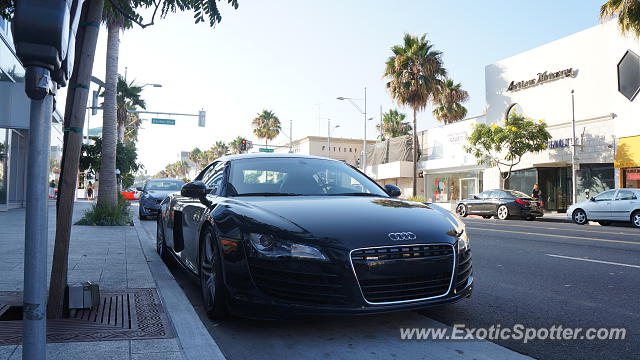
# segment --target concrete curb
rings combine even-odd
[[[186,359],[191,360],[225,360],[224,355],[199,318],[190,302],[166,266],[157,253],[155,247],[155,238],[143,228],[138,218],[134,215],[134,226],[149,268],[156,284],[159,293],[167,309],[168,314],[171,319]]]

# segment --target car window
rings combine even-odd
[[[530,196],[522,192],[513,190],[505,190],[504,192],[506,193],[508,198],[530,198]]]
[[[220,195],[222,186],[222,183],[224,176],[225,163],[220,162],[210,168],[210,170],[205,175],[203,180],[207,187],[209,194],[216,195]]]
[[[151,180],[147,182],[144,191],[178,191],[182,188],[183,182],[178,180]]]
[[[500,198],[501,196],[500,191],[496,190],[491,190],[493,191],[489,191],[489,193],[487,197],[487,199],[493,199]]]
[[[595,196],[594,199],[596,201],[608,201],[613,200],[614,194],[615,194],[615,190],[609,190]]]
[[[619,190],[618,194],[616,196],[616,200],[632,200],[636,199],[636,197],[633,191],[627,190]]]

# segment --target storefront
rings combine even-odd
[[[537,182],[546,196],[546,210],[563,211],[574,201],[573,187],[575,183],[577,202],[603,191],[618,186],[638,186],[640,162],[640,145],[632,145],[631,135],[640,135],[640,123],[637,119],[640,108],[635,96],[640,88],[640,79],[635,83],[626,83],[631,77],[625,75],[625,66],[636,70],[640,64],[640,44],[634,38],[621,35],[615,21],[610,21],[486,66],[485,75],[488,123],[502,123],[512,108],[529,118],[546,122],[551,138],[544,151],[526,154],[515,167],[505,186],[528,194]],[[500,187],[500,172],[496,167],[484,170],[484,185],[486,189]],[[572,175],[572,164],[576,168],[575,181]]]
[[[448,209],[453,209],[459,200],[471,197],[483,191],[483,173],[485,166],[477,164],[477,160],[464,150],[467,136],[471,133],[473,125],[486,119],[482,116],[464,119],[458,122],[429,129],[420,135],[423,139],[423,145],[422,158],[418,165],[418,169],[424,178],[424,192],[426,200],[437,204]]]
[[[640,188],[640,136],[632,136],[618,139],[617,149],[615,161],[615,167],[619,169],[620,173],[620,186],[624,188]]]

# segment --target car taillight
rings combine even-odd
[[[530,202],[527,200],[521,199],[517,198],[519,199],[516,199],[516,201],[518,204],[525,205],[530,205]]]

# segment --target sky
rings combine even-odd
[[[485,108],[484,69],[486,65],[598,24],[598,12],[603,0],[470,1],[396,0],[392,1],[370,0],[268,0],[240,0],[236,11],[221,0],[222,22],[212,29],[205,23],[195,24],[192,13],[170,14],[146,29],[134,28],[121,33],[119,72],[140,84],[159,83],[162,87],[145,86],[143,94],[149,111],[195,114],[203,108],[207,113],[206,127],[197,127],[197,118],[146,114],[142,118],[174,118],[177,125],[153,125],[145,121],[139,137],[139,158],[149,174],[154,174],[167,164],[179,160],[180,151],[188,151],[197,146],[205,150],[218,140],[229,141],[240,135],[258,143],[252,133],[251,120],[264,109],[273,110],[281,121],[283,132],[288,135],[290,120],[294,139],[310,136],[327,136],[327,118],[338,127],[331,136],[363,139],[365,118],[349,102],[336,100],[339,96],[363,99],[366,86],[368,117],[374,117],[366,125],[367,139],[374,139],[381,109],[397,108],[411,117],[411,109],[399,107],[392,101],[382,77],[391,46],[401,44],[404,33],[426,36],[440,52],[450,78],[459,83],[471,96],[466,105],[469,116],[482,114]],[[106,30],[103,26],[100,33],[93,74],[103,80],[105,72]],[[418,131],[439,125],[428,108],[417,116]],[[89,117],[89,127],[101,126],[102,115]],[[274,143],[285,144],[289,139],[281,133]]]

